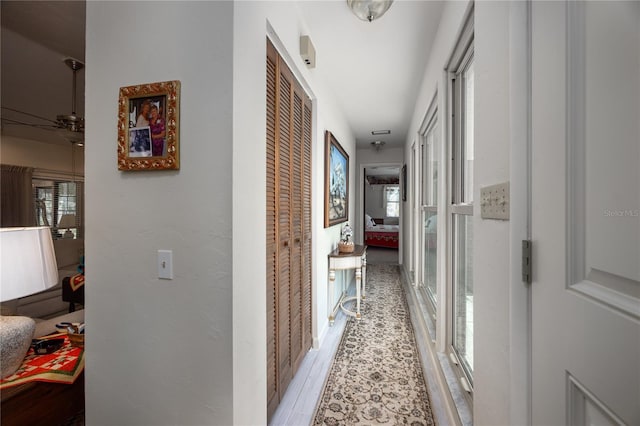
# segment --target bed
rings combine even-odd
[[[399,246],[399,225],[384,225],[378,224],[366,214],[365,221],[365,245],[373,247],[380,247],[393,248],[397,249]]]

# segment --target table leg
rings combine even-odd
[[[328,288],[329,292],[328,299],[329,300],[328,307],[329,312],[328,317],[330,326],[333,326],[335,319],[334,314],[333,316],[334,302],[333,297],[334,293],[335,275],[335,270],[330,268],[329,273],[329,283]]]
[[[362,273],[361,268],[356,268],[355,276],[356,280],[356,319],[359,320],[361,319],[360,309],[361,295],[361,277]]]
[[[366,254],[364,254],[362,260],[362,300],[366,299]]]

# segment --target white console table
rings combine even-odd
[[[328,255],[329,265],[329,324],[334,325],[336,309],[341,308],[347,315],[354,316],[358,321],[361,317],[360,308],[361,299],[366,299],[366,245],[355,245],[353,253],[341,253],[337,248]],[[334,303],[334,296],[335,274],[335,270],[346,270],[349,269],[355,269],[356,287],[356,296],[346,297],[346,291],[343,291],[337,306]],[[352,300],[356,300],[356,308],[355,312],[345,308],[344,304]]]

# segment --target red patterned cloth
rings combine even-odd
[[[398,248],[399,244],[398,232],[383,232],[365,231],[365,242],[366,246],[379,247]]]
[[[14,374],[5,378],[0,381],[0,389],[3,389],[33,381],[40,381],[56,383],[73,383],[84,369],[84,348],[71,346],[68,338],[65,333],[46,336],[46,339],[61,338],[65,339],[64,345],[58,350],[50,354],[42,355],[35,354],[33,348],[30,348],[22,364]]]
[[[69,281],[71,290],[73,291],[77,291],[76,290],[84,285],[85,279],[84,274],[76,274],[78,275],[71,276]]]

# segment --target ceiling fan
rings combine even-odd
[[[56,120],[53,120],[27,112],[3,106],[2,109],[42,121],[40,122],[26,122],[20,119],[7,118],[3,114],[2,123],[8,125],[22,125],[47,130],[54,130],[59,131],[64,138],[75,144],[82,145],[84,140],[84,117],[77,115],[76,110],[76,90],[77,72],[84,68],[84,64],[79,60],[72,58],[67,58],[63,61],[72,71],[72,97],[71,114],[63,114],[57,115]]]

